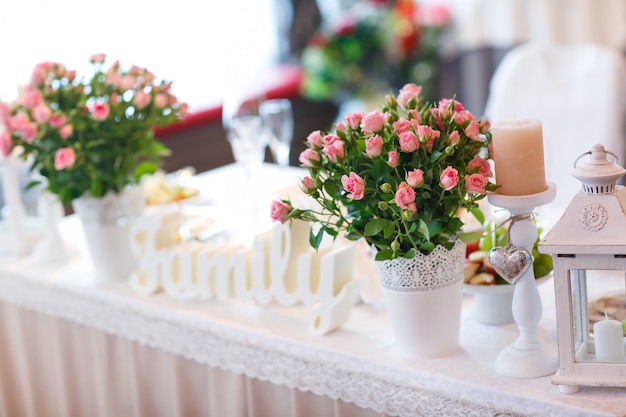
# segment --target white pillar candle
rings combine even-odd
[[[530,120],[518,120],[494,123],[492,127],[494,165],[495,169],[495,181],[500,187],[496,192],[503,195],[517,196],[534,194],[545,191],[547,187],[545,173],[542,125],[540,121],[532,119]]]
[[[596,362],[605,362],[616,363],[624,361],[624,348],[622,323],[617,320],[611,320],[607,319],[594,323],[594,341],[596,357]]]

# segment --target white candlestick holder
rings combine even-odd
[[[498,355],[494,365],[495,369],[499,374],[510,377],[527,378],[534,378],[553,374],[557,369],[559,364],[557,346],[544,340],[538,335],[538,324],[542,315],[542,304],[535,280],[533,268],[529,267],[515,284],[512,306],[513,317],[519,329],[519,335],[514,343],[504,348]],[[509,244],[524,248],[531,252],[537,237],[538,230],[536,224],[531,220],[533,211],[537,207],[551,202],[556,197],[556,185],[548,182],[548,187],[545,191],[536,194],[519,196],[511,196],[494,193],[488,195],[488,201],[495,206],[507,209],[516,220],[511,225],[509,232]]]

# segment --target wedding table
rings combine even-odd
[[[253,302],[180,300],[162,294],[141,295],[133,291],[127,282],[103,285],[92,282],[93,273],[76,218],[70,215],[62,220],[61,231],[72,252],[71,261],[58,265],[36,265],[29,256],[18,259],[0,256],[0,416],[300,416],[623,416],[626,411],[626,394],[623,389],[583,387],[576,395],[561,394],[549,376],[530,379],[507,378],[496,373],[492,365],[497,354],[518,336],[516,325],[484,326],[472,319],[473,298],[464,295],[460,349],[450,356],[429,360],[413,360],[396,353],[386,313],[377,302],[358,303],[344,326],[326,336],[311,335],[306,323],[313,306],[260,306]],[[225,221],[236,225],[248,198],[238,166],[230,165],[194,177],[211,205],[225,209]],[[302,171],[294,168],[283,169],[267,164],[255,179],[263,205],[276,190],[292,185]],[[555,319],[552,281],[539,287],[544,311],[539,332],[548,341],[555,342]],[[374,291],[366,299],[377,301]]]

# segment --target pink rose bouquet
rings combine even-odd
[[[0,121],[6,128],[0,136],[0,152],[6,155],[18,147],[24,160],[31,155],[33,162],[32,169],[42,175],[45,187],[65,204],[85,195],[100,197],[110,191],[119,192],[127,185],[137,183],[142,175],[155,172],[160,166],[161,159],[169,153],[163,144],[155,139],[153,130],[154,126],[164,126],[181,119],[188,107],[171,93],[171,82],[158,81],[153,73],[136,66],[123,71],[118,61],[106,68],[104,53],[91,56],[94,71],[91,78],[79,80],[75,72],[58,63],[42,62],[35,67],[30,80],[14,103],[0,103]]]
[[[379,108],[367,113],[349,113],[327,133],[315,131],[306,139],[307,148],[299,159],[310,174],[302,179],[301,190],[316,201],[312,209],[298,209],[288,200],[274,201],[271,218],[284,223],[293,218],[316,223],[311,229],[310,242],[313,247],[318,248],[325,233],[336,238],[342,231],[348,239],[364,239],[377,249],[377,261],[401,256],[411,258],[418,252],[428,254],[439,244],[450,249],[458,238],[469,240],[478,236],[461,234],[463,223],[457,214],[461,208],[469,210],[482,222],[484,218],[476,203],[497,187],[490,180],[492,176],[489,151],[491,136],[489,121],[475,117],[455,99],[444,99],[436,103],[423,103],[421,96],[421,88],[414,84],[406,84],[396,97],[390,93]]]

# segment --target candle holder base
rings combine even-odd
[[[520,331],[518,338],[515,343],[503,349],[497,357],[494,366],[495,370],[502,375],[510,377],[527,378],[533,378],[545,376],[553,373],[558,369],[559,363],[558,353],[556,346],[543,341],[538,334],[538,326],[542,313],[542,305],[532,266],[526,269],[516,281],[512,303],[512,309],[513,317]],[[537,238],[538,232],[537,226],[532,220],[535,207],[547,204],[556,197],[556,184],[548,183],[545,191],[531,195],[513,196],[502,195],[494,193],[488,195],[488,199],[491,204],[507,209],[512,215],[509,231],[509,244],[518,247],[525,248],[530,254]]]
[[[558,352],[555,346],[548,344],[544,344],[540,347],[532,350],[520,350],[512,344],[502,350],[497,357],[494,365],[495,371],[504,376],[518,378],[537,378],[553,374],[559,365]]]

